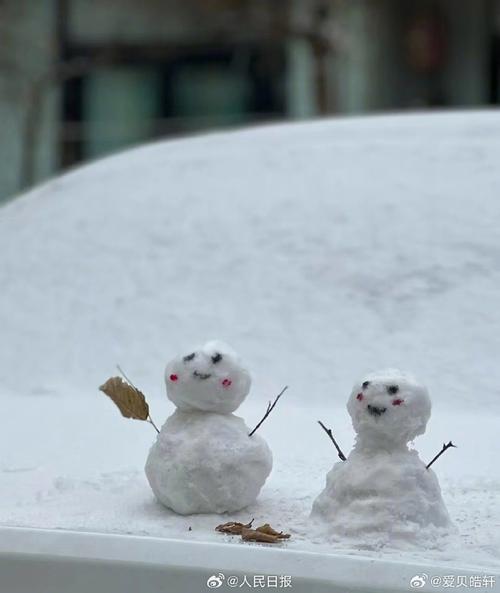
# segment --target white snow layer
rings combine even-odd
[[[309,532],[308,514],[336,454],[315,421],[320,418],[331,427],[347,454],[354,437],[344,405],[354,378],[374,368],[395,366],[413,371],[429,388],[434,404],[433,418],[417,445],[422,459],[430,459],[451,438],[460,447],[446,453],[435,465],[451,517],[460,532],[432,552],[434,558],[463,565],[498,566],[499,549],[500,472],[496,453],[500,395],[500,265],[500,176],[500,116],[494,112],[365,118],[280,126],[150,145],[104,160],[54,180],[0,210],[0,386],[4,422],[0,437],[0,524],[83,529],[211,540],[221,516],[178,517],[154,501],[142,469],[155,434],[147,424],[124,420],[97,389],[118,361],[147,396],[157,424],[174,411],[165,398],[162,376],[165,363],[186,346],[217,335],[232,344],[248,362],[254,381],[251,400],[238,411],[250,426],[260,418],[268,401],[287,383],[290,389],[259,432],[273,449],[274,469],[255,505],[227,519],[261,519],[293,532],[290,548],[359,553],[348,543],[331,544]],[[428,558],[427,550],[384,551],[385,555]]]

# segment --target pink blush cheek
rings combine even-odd
[[[358,393],[356,397],[356,398],[358,401],[362,401],[364,398],[363,399],[363,395],[362,393]]]
[[[394,399],[392,403],[393,406],[398,406],[404,403],[404,400],[400,399]]]
[[[178,376],[175,374],[171,374],[169,377],[170,381],[174,382],[178,381]]]
[[[232,381],[231,380],[226,378],[222,382],[222,386],[226,389],[227,389],[232,385]]]

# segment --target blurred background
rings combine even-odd
[[[61,170],[152,139],[267,122],[313,118],[328,115],[433,108],[477,107],[498,104],[500,96],[500,0],[272,0],[0,0],[0,202]]]

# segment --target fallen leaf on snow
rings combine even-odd
[[[251,528],[254,520],[252,519],[249,523],[245,524],[233,521],[219,525],[214,529],[219,532],[234,535],[241,535],[242,539],[246,541],[253,541],[267,543],[277,543],[283,540],[291,537],[290,534],[279,532],[272,528],[270,524],[266,523],[254,529]]]
[[[250,529],[253,522],[253,518],[249,523],[245,524],[238,522],[231,521],[220,525],[216,526],[215,530],[222,533],[227,533],[235,535],[241,535],[243,529],[245,528]]]
[[[242,528],[242,539],[246,541],[253,541],[267,543],[277,543],[283,540],[291,536],[288,534],[277,533],[272,530],[275,534],[270,533],[257,529],[250,529]]]
[[[256,531],[277,537],[279,539],[288,539],[292,536],[289,534],[283,533],[282,531],[280,532],[277,531],[272,528],[269,523],[267,523],[263,525],[256,528]]]

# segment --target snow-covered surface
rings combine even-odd
[[[227,518],[263,520],[292,532],[289,549],[372,555],[383,558],[424,559],[489,570],[500,565],[500,472],[498,462],[498,423],[500,415],[500,232],[500,118],[497,112],[372,118],[275,127],[147,146],[85,167],[33,191],[0,211],[0,392],[3,422],[0,434],[0,524],[150,535],[205,541],[230,541],[212,531],[221,516],[176,517],[155,501],[142,470],[155,432],[145,423],[124,420],[97,389],[118,362],[149,397],[154,420],[160,424],[174,409],[164,396],[163,371],[166,361],[188,346],[218,335],[233,345],[249,364],[255,385],[238,412],[250,426],[261,417],[267,403],[286,383],[291,387],[260,431],[273,450],[274,468],[255,506]],[[306,517],[335,459],[331,444],[315,422],[319,417],[333,429],[344,450],[353,446],[353,431],[344,404],[356,376],[386,365],[412,370],[429,388],[435,406],[427,431],[415,443],[423,460],[428,460],[451,438],[460,448],[448,452],[435,465],[447,507],[460,533],[435,549],[364,550],[311,537]]]
[[[289,588],[299,593],[399,593],[408,591],[411,583],[422,579],[424,575],[437,577],[444,585],[428,582],[422,591],[448,592],[443,571],[436,573],[436,567],[430,563],[405,563],[398,561],[322,554],[261,546],[229,546],[223,542],[190,542],[174,539],[114,535],[55,530],[41,530],[0,527],[0,570],[2,590],[13,592],[35,591],[41,593],[87,593],[91,590],[109,593],[155,593],[159,591],[192,592],[205,590],[222,582],[221,593],[237,589],[262,588],[262,582],[269,574],[269,585],[265,590]],[[475,573],[462,568],[460,572],[461,578],[483,580]],[[254,577],[261,582],[254,585]],[[493,575],[484,575],[487,580]]]
[[[429,461],[442,445],[442,435],[459,435],[460,448],[447,453],[435,466],[450,515],[458,527],[460,535],[435,549],[385,550],[359,550],[350,544],[328,543],[322,538],[310,536],[308,517],[314,499],[324,487],[326,475],[336,458],[332,445],[316,424],[319,417],[332,426],[343,448],[348,451],[353,443],[353,434],[345,409],[288,406],[285,413],[285,401],[281,402],[281,417],[277,408],[261,431],[274,452],[274,468],[256,503],[244,511],[223,516],[211,515],[177,516],[156,501],[144,475],[143,467],[150,446],[155,437],[154,429],[146,423],[123,420],[104,398],[89,403],[89,397],[61,398],[33,397],[21,405],[15,397],[2,401],[4,418],[11,418],[0,435],[2,449],[0,515],[1,525],[67,529],[178,538],[193,541],[231,542],[243,546],[239,539],[215,533],[216,524],[230,520],[269,522],[276,528],[289,530],[293,537],[283,546],[289,549],[368,555],[382,558],[421,562],[442,562],[456,566],[499,570],[500,531],[498,527],[499,492],[497,449],[493,446],[498,436],[498,417],[485,417],[475,411],[466,414],[444,407],[435,411],[426,435],[416,441],[422,458]],[[261,406],[243,404],[242,415],[250,422],[262,416]],[[152,412],[157,416],[167,412],[167,403],[155,401]]]

